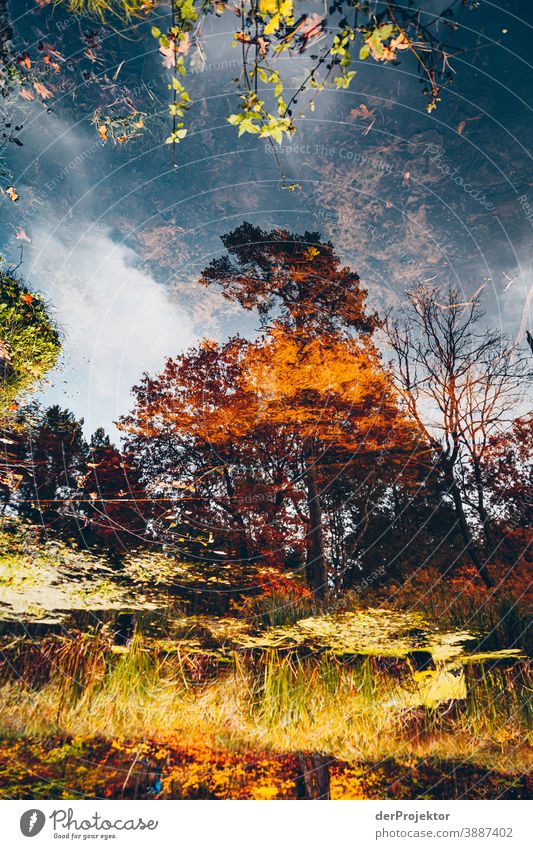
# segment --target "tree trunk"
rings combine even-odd
[[[298,763],[301,773],[298,777],[297,784],[298,799],[317,800],[328,800],[331,798],[330,793],[330,777],[329,766],[330,758],[317,753],[304,753],[297,756]]]
[[[248,535],[245,523],[241,513],[234,507],[235,491],[227,468],[225,465],[223,472],[228,496],[230,503],[225,508],[230,514],[238,527],[237,531],[238,535],[238,541],[237,545],[241,561],[246,563],[249,559],[250,552]]]
[[[320,498],[318,490],[316,472],[316,457],[312,437],[305,437],[304,446],[305,484],[306,482],[309,525],[307,543],[307,560],[306,567],[308,583],[316,598],[323,599],[327,593],[327,581],[328,577],[324,545],[324,539]]]
[[[472,562],[481,578],[487,587],[490,588],[494,586],[493,582],[479,553],[468,524],[464,510],[461,494],[452,470],[445,467],[447,489],[453,500],[455,513],[467,552]]]
[[[250,558],[250,554],[248,542],[248,537],[246,529],[243,525],[244,524],[242,521],[238,521],[239,529],[239,538],[238,545],[240,561],[243,563],[247,563]]]
[[[496,542],[490,517],[485,507],[485,501],[482,474],[478,461],[474,460],[473,465],[475,482],[477,494],[477,508],[483,528],[485,538],[489,551],[489,558],[493,555],[498,547]]]

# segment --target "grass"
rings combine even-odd
[[[116,16],[124,20],[142,16],[151,5],[155,5],[155,3],[146,2],[146,0],[55,0],[60,5],[66,6],[69,11],[77,15],[88,14],[92,14],[104,20],[110,16]]]
[[[313,599],[310,593],[299,593],[285,590],[281,592],[272,591],[256,597],[251,597],[238,607],[238,611],[241,617],[245,618],[256,627],[265,628],[292,625],[304,618],[318,614],[322,611],[321,605]]]
[[[387,766],[379,790],[367,787],[366,765],[394,764],[412,777],[402,791],[410,799],[432,781],[423,771],[431,764],[454,776],[457,763],[463,771],[487,770],[501,782],[518,780],[531,768],[530,732],[532,712],[530,671],[522,659],[481,659],[480,650],[526,648],[527,620],[522,602],[489,596],[483,588],[465,593],[463,581],[438,582],[430,573],[418,586],[378,587],[363,600],[349,593],[324,609],[295,581],[267,575],[263,592],[234,601],[230,616],[187,615],[187,606],[169,608],[164,639],[135,636],[128,650],[113,648],[110,623],[93,632],[82,631],[68,639],[49,635],[38,641],[14,638],[7,629],[0,654],[0,736],[13,757],[6,759],[4,786],[14,793],[10,763],[20,760],[19,785],[28,788],[31,775],[56,775],[60,787],[79,786],[82,763],[97,763],[99,757],[116,757],[118,795],[133,762],[139,767],[138,749],[144,745],[171,752],[164,779],[181,794],[202,792],[203,773],[213,770],[213,782],[223,781],[228,798],[245,791],[255,798],[276,798],[293,792],[294,777],[288,779],[281,764],[297,763],[301,752],[323,753],[354,773],[334,780],[346,783],[345,799],[361,794],[386,793]],[[35,583],[28,587],[28,556],[45,571],[57,562],[64,573],[87,574],[95,565],[77,552],[50,546],[42,550],[39,541],[21,540],[19,561],[13,561],[13,538],[0,536],[0,556],[5,566],[4,592],[27,596]],[[468,631],[488,635],[468,650],[478,652],[461,667],[442,659],[450,647],[444,639]],[[269,763],[255,785],[242,776],[243,787],[233,786],[243,758],[259,764],[264,756]],[[84,793],[96,795],[109,770],[95,766],[94,783],[80,785]],[[145,586],[154,563],[142,561],[136,586]],[[454,633],[435,635],[428,623],[455,627]],[[43,777],[43,788],[24,791],[45,798],[49,791]],[[439,670],[425,668],[424,657],[433,654]],[[139,614],[137,626],[154,632]],[[368,649],[380,657],[353,656]],[[499,794],[500,784],[486,793]]]
[[[494,603],[482,605],[467,597],[450,606],[451,620],[455,627],[475,630],[486,635],[479,647],[486,650],[497,649],[502,647],[511,648],[520,647],[530,656],[533,652],[533,635],[531,615],[522,609],[519,603],[512,599],[504,597],[496,599]]]
[[[14,737],[181,740],[193,744],[200,740],[233,750],[254,748],[276,752],[317,751],[348,761],[380,761],[386,758],[425,758],[456,759],[517,773],[524,772],[532,765],[528,745],[531,714],[531,679],[524,661],[506,668],[472,663],[465,668],[466,698],[424,706],[419,699],[423,678],[405,663],[400,666],[374,658],[359,658],[347,663],[326,654],[303,656],[269,650],[255,654],[235,653],[226,670],[209,670],[209,660],[183,650],[167,654],[150,650],[137,636],[129,650],[117,654],[99,633],[47,645],[48,674],[33,675],[32,666],[39,666],[39,657],[13,659],[0,688],[1,734]],[[12,670],[18,666],[22,674],[18,679]]]

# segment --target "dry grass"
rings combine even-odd
[[[132,18],[143,16],[156,3],[145,0],[56,0],[57,3],[66,6],[69,11],[79,15],[86,14],[92,14],[104,20],[110,17],[115,16],[125,20]]]
[[[0,689],[1,733],[27,737],[57,736],[168,740],[179,738],[182,743],[202,741],[231,749],[248,748],[285,752],[304,750],[320,751],[348,761],[378,761],[389,758],[427,757],[467,761],[509,772],[524,773],[532,766],[529,741],[531,683],[524,663],[506,669],[473,667],[466,674],[466,698],[428,706],[420,705],[421,678],[404,667],[400,675],[371,658],[344,665],[328,655],[304,659],[268,651],[253,661],[236,654],[227,671],[198,676],[191,674],[195,663],[183,652],[165,656],[147,651],[139,638],[126,654],[114,655],[94,636],[94,652],[89,651],[87,635],[61,648],[53,659],[49,679],[37,685],[28,679],[6,680]]]

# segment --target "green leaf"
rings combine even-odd
[[[186,136],[188,131],[184,128],[185,129],[179,129],[169,135],[165,141],[165,144],[170,144],[177,143],[181,140]]]
[[[379,27],[379,35],[382,40],[387,40],[392,34],[395,27],[391,24],[386,24]]]

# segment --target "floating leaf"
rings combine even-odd
[[[31,243],[31,239],[27,234],[24,228],[23,227],[19,227],[15,234],[15,238],[19,240],[23,240],[29,243]]]
[[[34,81],[33,84],[35,91],[44,99],[51,98],[53,95],[52,91],[50,90],[43,84],[38,81]]]

